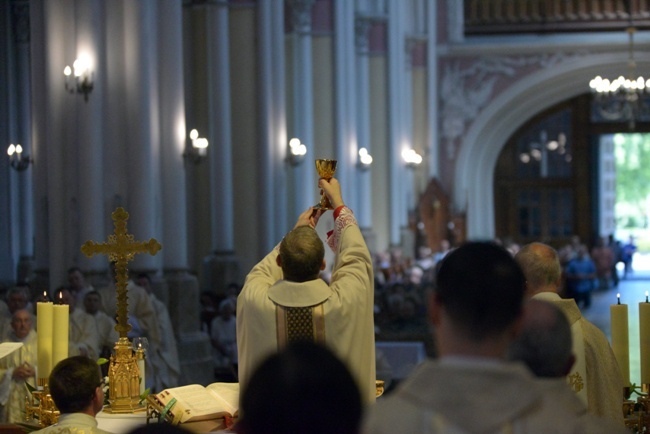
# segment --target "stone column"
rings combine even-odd
[[[167,305],[176,336],[181,368],[180,384],[208,384],[213,381],[213,364],[209,337],[200,332],[199,323],[195,315],[188,315],[187,312],[196,312],[199,305],[199,289],[198,280],[187,272],[188,251],[187,246],[187,231],[185,181],[182,156],[185,142],[185,117],[183,71],[182,4],[175,0],[159,0],[158,5],[159,10],[158,25],[159,45],[158,70],[160,85],[160,130],[162,185],[162,195],[163,269],[167,286]]]
[[[258,11],[259,105],[261,134],[259,146],[260,156],[259,161],[260,221],[266,222],[266,229],[261,231],[260,257],[268,252],[279,242],[287,228],[285,224],[287,203],[286,174],[284,169],[287,138],[286,126],[284,29],[284,7],[283,0],[257,2]]]
[[[440,174],[439,163],[438,116],[438,77],[437,36],[437,9],[435,0],[427,4],[427,80],[428,94],[427,98],[428,104],[428,123],[429,127],[428,134],[429,160],[429,178],[439,178]]]
[[[209,150],[210,182],[210,210],[212,246],[213,252],[203,260],[204,281],[200,284],[202,290],[222,291],[230,281],[240,282],[240,267],[234,248],[232,161],[230,71],[229,50],[229,16],[228,2],[224,0],[211,0],[206,7],[207,25],[207,48],[206,59],[208,74],[208,107],[209,117],[208,138],[211,145]]]
[[[389,142],[390,148],[388,173],[390,190],[389,194],[390,208],[390,245],[395,246],[401,245],[401,230],[406,219],[405,216],[407,212],[403,202],[405,170],[401,152],[411,146],[408,142],[405,125],[404,112],[407,108],[404,105],[403,93],[404,83],[407,78],[405,73],[404,26],[403,2],[389,1],[388,6],[388,73],[389,123]]]
[[[160,167],[159,86],[157,71],[156,18],[156,8],[147,3],[137,2],[125,2],[124,7],[124,46],[125,68],[126,126],[128,133],[126,137],[127,147],[122,162],[127,168],[128,202],[127,211],[130,215],[128,228],[135,238],[144,240],[152,237],[161,240],[161,208]],[[132,268],[140,270],[159,270],[163,254],[153,255],[139,255],[134,259]]]
[[[343,197],[347,205],[355,211],[359,208],[358,196],[366,193],[355,184],[355,164],[357,160],[358,143],[357,130],[357,97],[355,39],[355,19],[354,2],[334,2],[334,9],[334,47],[335,69],[335,101],[334,118],[336,131],[335,136],[335,145],[338,162],[336,175],[341,183]]]
[[[289,131],[289,137],[298,137],[307,147],[307,153],[303,162],[290,170],[288,190],[290,199],[288,206],[288,219],[295,221],[298,215],[317,202],[317,177],[314,163],[315,153],[313,118],[313,91],[311,23],[311,11],[315,0],[288,0],[291,10],[291,17],[293,28],[293,33],[291,37],[293,53],[292,65],[293,73],[292,87],[293,103],[293,131]]]
[[[76,206],[72,219],[78,227],[74,241],[79,246],[72,246],[73,257],[79,267],[93,275],[102,274],[106,269],[106,258],[99,255],[89,258],[80,252],[80,246],[88,240],[102,240],[106,238],[104,223],[108,216],[104,209],[103,190],[103,144],[102,125],[104,101],[103,82],[106,72],[103,49],[102,0],[91,0],[91,1],[75,3],[76,29],[76,56],[85,55],[90,59],[94,78],[93,90],[86,98],[75,94],[73,100],[76,116],[76,159],[70,159],[76,163],[76,187],[78,194],[75,202]]]
[[[356,84],[357,133],[357,149],[366,148],[371,155],[372,149],[370,137],[370,107],[369,84],[369,46],[368,33],[370,25],[370,19],[365,17],[357,17],[355,25],[356,67],[357,65]],[[372,230],[372,220],[371,199],[373,195],[371,175],[372,166],[364,169],[359,163],[356,176],[359,192],[358,207],[355,211],[361,229],[367,242],[375,239]]]
[[[12,29],[15,53],[13,73],[11,79],[14,90],[9,99],[16,110],[11,122],[15,127],[15,138],[11,140],[22,144],[24,155],[32,156],[31,123],[30,103],[31,99],[30,70],[30,22],[29,15],[30,11],[29,2],[25,0],[11,0],[11,21],[14,25]],[[19,256],[15,275],[17,281],[27,281],[31,276],[34,265],[34,232],[32,178],[33,174],[31,166],[24,171],[17,174],[17,189],[13,191],[17,193],[18,211],[14,216],[18,233],[17,235]]]

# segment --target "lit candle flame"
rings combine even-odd
[[[649,302],[648,296],[649,298],[649,292],[647,291],[645,291],[645,299],[646,297],[645,301],[646,303]]]
[[[620,293],[617,293],[617,298],[619,306],[621,304],[620,299]]]

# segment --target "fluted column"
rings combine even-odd
[[[366,148],[371,155],[372,149],[370,139],[370,111],[369,80],[369,47],[368,32],[371,21],[367,18],[357,18],[355,25],[356,63],[357,67],[356,82],[357,136],[357,149]],[[358,202],[358,207],[355,211],[359,223],[362,230],[370,230],[372,226],[371,200],[372,194],[371,173],[372,167],[368,170],[357,170],[357,179],[359,195]]]
[[[165,175],[160,178],[162,186],[162,239],[165,247],[162,251],[164,270],[187,270],[188,259],[185,178],[182,156],[186,137],[183,78],[182,5],[178,0],[160,0],[158,4],[159,10],[158,28],[160,53],[158,61],[158,72],[160,79],[160,124],[161,172]]]
[[[428,125],[429,169],[429,178],[439,178],[440,173],[439,162],[438,117],[438,77],[437,36],[437,0],[431,0],[427,5],[427,82],[428,94],[427,98],[428,104]]]
[[[292,90],[293,98],[293,131],[290,131],[289,136],[298,138],[307,145],[307,153],[303,162],[290,171],[289,184],[290,197],[288,218],[293,221],[303,211],[316,203],[317,181],[314,159],[318,156],[314,155],[315,146],[314,139],[313,90],[311,24],[311,10],[315,0],[288,0],[291,10],[291,16],[293,27],[293,56],[292,60],[293,70]]]
[[[155,217],[160,215],[161,190],[160,185],[160,151],[158,82],[156,73],[157,57],[155,24],[156,16],[156,8],[142,2],[124,2],[124,38],[126,42],[124,46],[127,113],[126,125],[128,133],[126,137],[127,147],[122,162],[127,168],[129,227],[129,231],[138,239],[161,238],[160,221]],[[155,270],[162,261],[162,255],[137,255],[133,263],[133,268],[143,270]]]
[[[390,244],[394,246],[401,245],[401,228],[407,212],[404,206],[404,180],[405,172],[403,160],[401,154],[402,150],[410,146],[407,140],[403,114],[405,110],[403,96],[403,89],[406,78],[405,69],[405,62],[403,12],[404,2],[396,0],[389,0],[388,7],[388,75],[389,121],[389,144],[390,148],[388,173],[390,190]]]
[[[283,0],[257,2],[258,11],[259,105],[260,138],[259,149],[260,156],[259,161],[260,221],[267,222],[265,230],[261,231],[260,256],[271,250],[286,231],[286,178],[284,167],[287,140],[286,125],[284,46],[284,4]]]
[[[210,79],[209,84],[209,108],[210,118],[208,138],[213,145],[210,150],[210,182],[212,194],[211,203],[212,241],[214,250],[218,252],[234,252],[232,168],[231,109],[229,47],[229,35],[228,2],[224,0],[212,0],[207,10],[208,20],[207,32],[208,44],[207,62]]]
[[[354,1],[334,2],[335,20],[334,24],[335,86],[335,104],[334,115],[336,132],[335,137],[336,154],[338,161],[336,176],[341,183],[343,196],[348,206],[354,210],[358,209],[358,197],[364,193],[359,191],[359,186],[355,184],[355,166],[358,147],[357,138],[357,130],[356,75],[355,30]]]
[[[209,156],[211,241],[212,253],[203,261],[204,279],[201,283],[202,290],[222,290],[228,282],[239,281],[240,277],[239,263],[235,255],[234,244],[234,211],[232,169],[232,123],[231,108],[229,42],[229,9],[227,0],[210,0],[206,6],[206,60],[208,81],[208,138],[210,143]]]
[[[100,50],[103,46],[102,5],[102,0],[91,0],[84,2],[75,2],[76,30],[76,56],[86,56],[90,59],[95,81],[92,93],[89,94],[87,99],[79,95],[70,95],[75,108],[77,129],[76,134],[76,188],[78,192],[73,219],[78,226],[78,232],[74,242],[79,245],[72,249],[74,261],[84,270],[97,274],[106,269],[106,258],[99,255],[89,258],[82,254],[79,248],[86,240],[102,240],[106,238],[104,223],[108,217],[104,211],[103,188],[103,147],[102,124],[104,97],[103,87],[106,71],[103,61],[105,57]]]
[[[30,53],[29,49],[30,37],[29,2],[25,0],[11,0],[11,6],[13,42],[15,51],[13,72],[10,79],[15,93],[10,93],[10,104],[15,110],[10,122],[14,127],[14,142],[19,142],[23,147],[23,154],[32,156],[31,135],[31,124],[30,101],[31,97],[30,78]],[[31,166],[23,172],[12,174],[17,181],[17,188],[12,192],[17,193],[18,211],[11,223],[17,230],[18,258],[17,269],[15,274],[17,281],[24,281],[29,278],[34,264],[34,245],[32,178],[33,173]]]

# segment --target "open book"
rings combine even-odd
[[[168,413],[172,416],[174,423],[186,423],[227,417],[235,419],[238,415],[239,393],[239,383],[213,383],[206,387],[196,384],[163,390],[154,396],[163,408],[163,412]],[[163,413],[163,417],[168,416]]]

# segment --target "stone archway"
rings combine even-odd
[[[577,56],[554,66],[540,71],[522,79],[496,97],[477,117],[463,139],[456,164],[454,183],[453,201],[455,210],[466,214],[467,239],[493,239],[495,234],[493,179],[496,162],[500,151],[511,135],[529,119],[547,108],[588,91],[588,81],[598,74],[617,75],[627,66],[627,53],[622,51],[617,53]],[[650,61],[638,62],[637,69],[641,71],[650,69]]]

